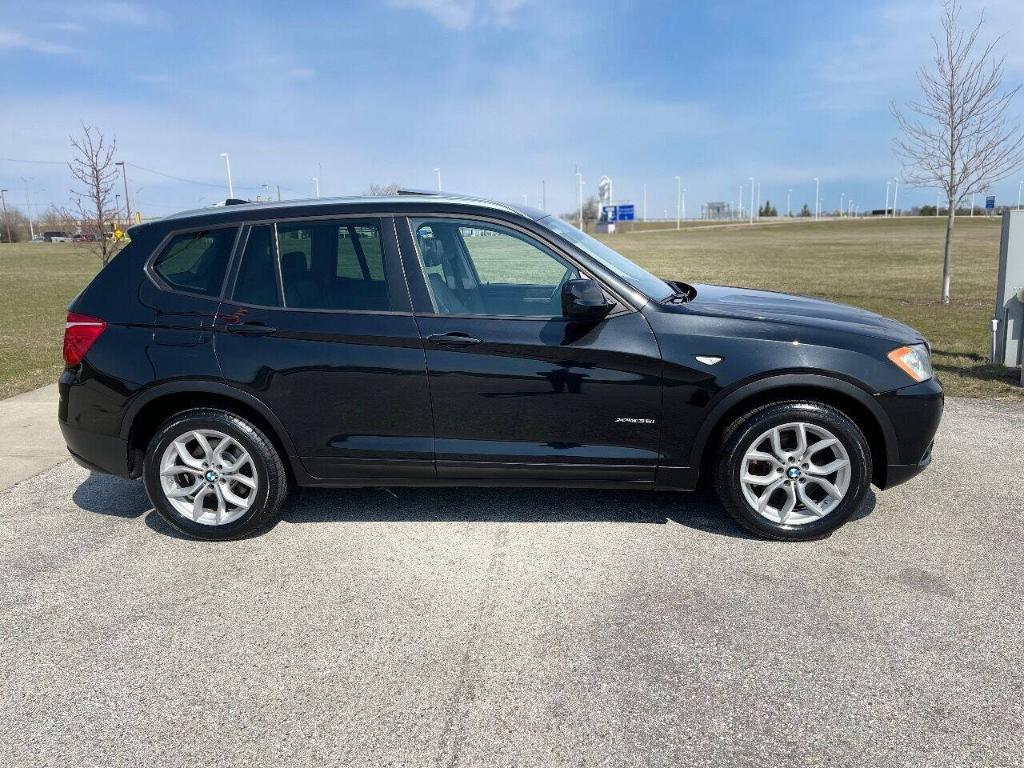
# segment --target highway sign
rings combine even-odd
[[[620,204],[618,207],[618,221],[631,221],[635,220],[635,206],[632,204]]]
[[[985,208],[988,210],[994,210],[995,206],[995,201],[996,199],[994,195],[990,195],[985,197]]]

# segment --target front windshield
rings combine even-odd
[[[563,220],[554,216],[548,216],[537,222],[569,241],[595,259],[617,276],[653,300],[662,301],[676,291],[664,281],[658,278],[607,246]]]

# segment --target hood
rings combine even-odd
[[[743,319],[768,321],[793,325],[868,335],[904,344],[924,342],[922,335],[912,328],[897,321],[869,311],[833,302],[790,294],[741,288],[699,284],[694,286],[697,295],[683,306],[701,314]]]

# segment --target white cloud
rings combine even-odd
[[[26,50],[37,53],[50,54],[66,54],[73,53],[74,49],[68,46],[42,39],[29,37],[15,30],[5,29],[0,29],[0,50]]]
[[[463,30],[473,25],[490,25],[502,27],[511,25],[519,11],[527,4],[528,0],[385,0],[394,8],[415,9],[429,14],[445,27],[456,30]]]
[[[308,67],[294,67],[287,70],[285,74],[288,78],[296,80],[306,80],[314,78],[317,72],[312,68]]]

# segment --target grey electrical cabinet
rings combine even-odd
[[[998,322],[995,335],[994,361],[1011,367],[1021,364],[1024,351],[1024,210],[1009,210],[1003,212],[996,302],[994,319]]]

